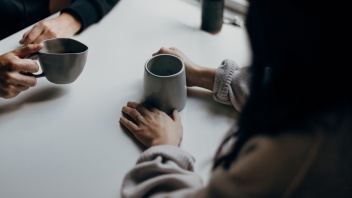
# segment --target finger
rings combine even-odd
[[[140,104],[133,102],[129,102],[128,101],[127,106],[137,110],[142,116],[148,115],[150,112],[147,108]]]
[[[139,129],[139,127],[137,125],[126,118],[125,117],[121,117],[120,119],[120,123],[124,126],[130,131],[133,133],[136,133]]]
[[[27,45],[33,43],[33,41],[39,37],[43,32],[44,30],[42,26],[42,25],[39,24],[37,25],[29,32],[24,40],[24,45]]]
[[[30,44],[25,46],[24,46],[13,51],[13,53],[15,53],[18,57],[23,58],[29,56],[29,55],[34,53],[37,52],[43,48],[43,44]]]
[[[129,101],[127,104],[128,107],[135,109],[139,104],[135,102]]]
[[[170,54],[174,55],[179,56],[179,50],[177,48],[173,47],[168,48],[164,47],[162,47],[158,52],[153,55],[162,54]]]
[[[5,88],[7,89],[9,93],[12,92],[17,92],[15,93],[19,92],[17,93],[28,90],[29,88],[28,86],[18,85],[9,85]]]
[[[160,110],[154,107],[150,107],[149,110],[154,113],[157,113],[162,112]]]
[[[160,49],[156,52],[151,55],[154,56],[161,53],[161,49],[163,48]]]
[[[165,47],[161,47],[161,49],[158,49],[160,50],[154,53],[153,52],[153,56],[160,54],[167,54],[171,52],[171,50],[169,48]]]
[[[21,92],[24,91],[28,90],[30,88],[28,86],[20,85],[16,85],[15,87],[17,91]]]
[[[14,62],[12,63],[11,68],[12,71],[19,71],[27,73],[27,72],[32,73],[38,72],[39,71],[39,67],[36,62],[30,59],[18,59]]]
[[[179,115],[178,110],[175,109],[172,114],[172,119],[177,123],[181,123],[181,119]]]
[[[19,94],[21,92],[17,90],[15,86],[11,85],[10,85],[8,86],[4,89],[0,89],[0,97],[7,99],[13,98]]]
[[[160,112],[160,110],[147,103],[144,103],[143,106],[149,110],[151,112],[156,113]]]
[[[21,44],[23,44],[25,40],[25,38],[26,38],[28,34],[31,30],[27,31],[24,35],[23,33],[23,36],[19,42]]]
[[[154,106],[150,106],[148,107],[149,111],[150,111],[154,113],[161,113],[162,111],[157,108],[153,107]]]
[[[45,40],[52,38],[54,38],[49,35],[49,34],[44,33],[40,35],[37,39],[33,41],[33,44],[38,44]]]
[[[134,120],[138,123],[137,124],[144,121],[144,118],[139,111],[133,108],[131,108],[127,106],[126,106],[122,108],[122,112],[126,113],[129,116]]]
[[[168,53],[167,52],[170,50],[166,47],[161,47],[163,48],[159,49],[160,50],[153,54],[153,57],[155,55]]]
[[[7,84],[17,85],[21,85],[29,87],[34,87],[36,85],[37,81],[35,77],[31,76],[29,76],[23,75],[17,72],[12,72],[8,74]]]

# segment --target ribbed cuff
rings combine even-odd
[[[158,156],[162,156],[162,157],[172,161],[179,165],[182,168],[187,170],[192,171],[194,170],[194,166],[195,160],[193,156],[178,147],[169,145],[158,145],[160,146],[155,146],[151,147],[142,153],[138,160],[137,159],[137,164],[142,162],[149,161],[154,159]]]
[[[231,84],[233,76],[235,72],[235,70],[239,70],[240,68],[234,61],[227,59],[223,61],[221,65],[216,71],[215,79],[214,84],[213,96],[215,101],[220,102],[224,104],[230,105],[232,104],[229,96],[229,92],[231,88]]]

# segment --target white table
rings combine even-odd
[[[129,101],[141,101],[142,93],[143,67],[146,60],[162,46],[179,48],[195,62],[201,65],[217,68],[223,59],[230,58],[237,61],[240,66],[249,65],[250,53],[246,31],[235,26],[225,25],[219,34],[213,35],[200,30],[200,8],[179,0],[122,0],[101,22],[92,26],[75,38],[89,46],[88,60],[81,76],[73,84],[61,85],[52,84],[44,78],[38,79],[37,86],[22,93],[14,99],[0,99],[0,197],[5,198],[114,198],[119,197],[123,177],[134,164],[142,150],[119,123],[122,107]],[[181,112],[184,129],[184,137],[181,147],[190,153],[197,159],[196,170],[206,181],[210,174],[211,160],[223,136],[235,122],[237,113],[233,108],[214,102],[211,93],[204,89],[188,89],[187,107]],[[0,54],[19,47],[18,43],[25,29],[5,39],[0,42]]]

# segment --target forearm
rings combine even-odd
[[[187,75],[187,86],[195,86],[205,88],[213,92],[215,101],[219,102],[223,104],[230,105],[234,106],[240,112],[249,93],[249,85],[250,71],[248,66],[240,68],[234,61],[229,60],[225,60],[217,69],[206,67],[199,66],[192,63],[192,66],[188,67],[186,71]]]
[[[187,190],[191,193],[202,187],[202,181],[200,177],[193,172],[193,166],[194,160],[192,156],[175,146],[167,146],[154,146],[143,152],[137,162],[136,166],[125,176],[122,187],[121,192],[122,197],[144,197],[147,195],[152,196],[164,194],[168,195],[178,193],[181,191]]]
[[[192,72],[190,71],[188,76],[187,74],[187,78],[189,78],[189,86],[195,86],[205,88],[211,91],[213,91],[214,85],[215,76],[216,72],[216,69],[212,68],[197,66]]]
[[[49,7],[51,14],[53,14],[67,7],[71,4],[71,0],[50,0],[49,3]]]
[[[63,13],[69,13],[80,21],[82,25],[80,30],[78,31],[80,32],[82,31],[92,24],[97,22],[103,18],[119,1],[120,0],[88,0],[90,1],[84,0],[74,0],[70,6],[62,10]]]

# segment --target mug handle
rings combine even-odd
[[[27,72],[26,71],[25,75],[32,76],[34,76],[36,78],[44,77],[45,75],[45,73],[43,72],[40,74],[35,74]],[[34,53],[28,56],[27,59],[38,60],[38,52]]]

